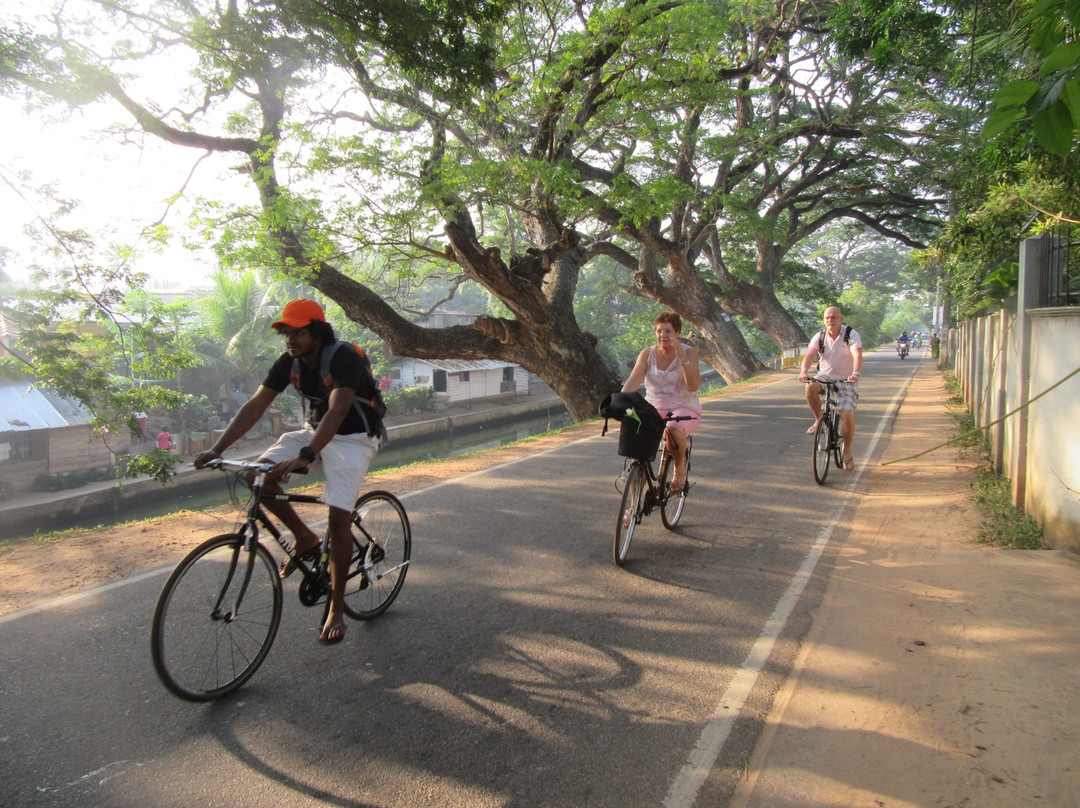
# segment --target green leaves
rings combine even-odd
[[[984,125],[982,135],[987,140],[997,137],[1019,120],[1030,120],[1033,132],[1040,146],[1059,157],[1066,157],[1071,149],[1077,124],[1080,120],[1080,78],[1059,75],[1040,83],[1029,80],[1012,81],[994,94],[995,108]]]
[[[1073,0],[1040,0],[1015,27],[1005,34],[1005,40],[1023,40],[1033,58],[1029,68],[1042,80],[1025,78],[1007,83],[993,95],[994,108],[984,124],[982,135],[988,140],[998,137],[1018,123],[1030,122],[1031,130],[1040,146],[1050,153],[1065,158],[1071,151],[1077,129],[1080,125],[1080,42],[1073,38],[1077,20],[1080,16],[1080,2]]]

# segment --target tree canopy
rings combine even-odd
[[[803,302],[791,298],[814,240],[842,223],[910,248],[925,248],[940,231],[962,161],[980,122],[971,112],[990,92],[980,83],[975,101],[962,97],[963,53],[936,43],[914,71],[893,53],[917,52],[922,43],[964,40],[964,23],[911,0],[847,2],[650,0],[425,6],[390,23],[387,8],[296,0],[223,6],[183,0],[144,4],[101,0],[81,19],[65,4],[58,34],[23,27],[8,33],[0,61],[3,80],[40,95],[79,104],[104,99],[126,110],[134,127],[176,146],[233,160],[259,194],[257,207],[207,199],[203,223],[225,261],[234,266],[265,267],[311,284],[399,353],[428,358],[503,358],[535,371],[558,391],[576,418],[590,417],[599,398],[620,382],[577,312],[583,270],[602,261],[619,278],[622,293],[675,310],[692,326],[701,355],[731,381],[761,368],[735,323],[737,317],[784,346],[805,340]],[[422,330],[411,323],[371,274],[372,267],[413,278],[439,277],[447,290],[466,279],[483,287],[502,310],[467,327]],[[158,61],[191,67],[183,81],[148,87],[137,72]],[[423,34],[423,15],[460,23],[469,48]]]

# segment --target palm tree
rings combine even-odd
[[[269,361],[275,354],[275,336],[270,327],[274,314],[267,298],[268,290],[263,287],[252,270],[239,273],[219,269],[213,276],[214,287],[210,295],[199,303],[208,344],[203,351],[210,362],[224,366],[226,374],[231,378],[239,377],[242,394],[250,395],[254,392],[265,372]]]

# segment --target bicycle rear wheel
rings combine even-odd
[[[238,534],[223,534],[203,542],[183,559],[166,582],[159,597],[152,622],[151,651],[155,669],[163,684],[178,697],[192,701],[209,701],[231,693],[244,684],[264,661],[278,630],[282,608],[281,584],[273,556],[259,543],[251,554],[244,549],[245,536]]]
[[[687,440],[685,461],[686,473],[682,490],[676,493],[670,491],[670,484],[674,476],[674,459],[670,457],[660,482],[661,488],[661,516],[662,522],[667,529],[674,529],[681,519],[690,485],[691,455],[692,441],[688,436]]]
[[[824,485],[828,472],[831,458],[833,437],[832,432],[832,425],[827,413],[823,412],[818,418],[813,438],[813,466],[815,482],[820,485]]]
[[[361,496],[356,502],[353,513],[354,550],[345,591],[345,611],[351,618],[365,620],[383,613],[396,598],[405,580],[411,557],[411,529],[404,506],[394,495],[384,491],[372,491]]]
[[[643,514],[646,483],[644,470],[639,463],[635,462],[629,466],[624,485],[613,545],[613,561],[618,566],[622,566],[626,559],[636,526],[641,520]]]

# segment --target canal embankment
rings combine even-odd
[[[194,491],[221,486],[221,481],[195,469],[189,463],[177,467],[177,474],[164,485],[152,478],[88,483],[74,489],[45,492],[31,492],[0,502],[0,540],[47,532],[70,526],[75,519],[122,514],[143,505],[148,498],[175,500],[177,510],[185,508],[184,499]],[[498,400],[465,408],[459,407],[440,412],[397,415],[387,419],[389,446],[380,455],[393,456],[400,447],[421,447],[428,443],[447,444],[450,438],[521,422],[540,424],[532,430],[543,431],[543,423],[565,423],[566,411],[559,397],[551,394]],[[259,440],[246,441],[228,455],[232,457],[254,457],[273,440],[268,434]],[[387,467],[385,462],[375,467]]]

